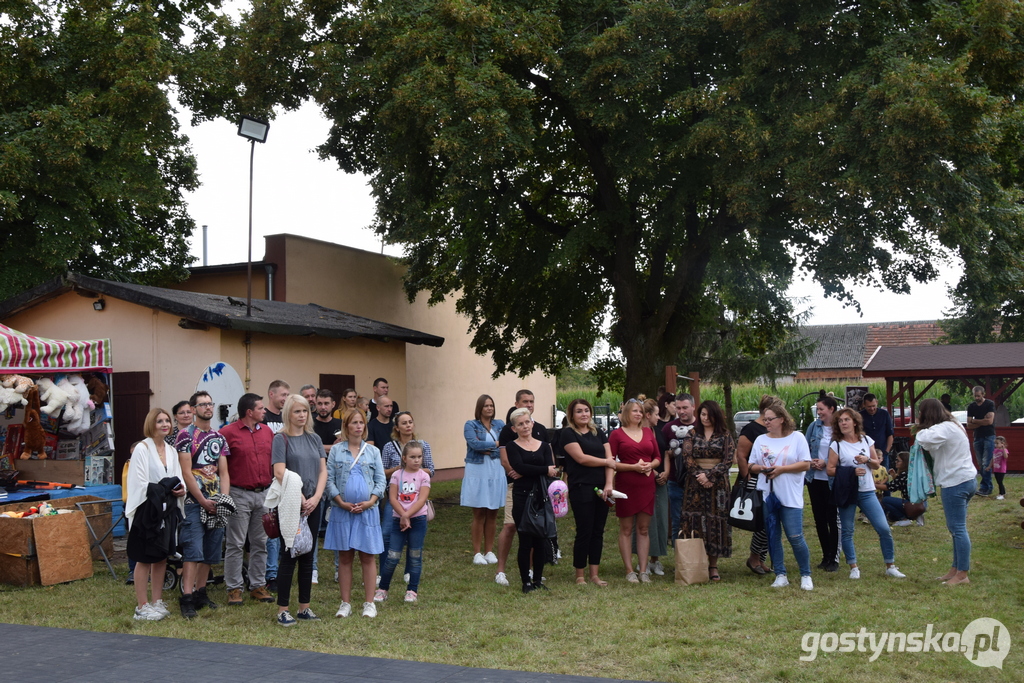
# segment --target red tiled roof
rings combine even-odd
[[[878,347],[893,347],[929,345],[944,334],[936,321],[914,321],[910,322],[900,322],[868,324],[863,363],[867,363]]]

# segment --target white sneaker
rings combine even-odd
[[[352,612],[352,608],[349,602],[342,602],[335,616],[341,618],[346,618],[350,616]]]
[[[997,495],[996,500],[1003,500],[1005,499],[1004,495]]]
[[[339,579],[339,574],[338,570],[335,570],[334,575],[334,581],[337,583]]]
[[[372,602],[365,602],[363,606],[362,615],[363,617],[374,618],[377,616],[377,610],[375,604]]]
[[[562,555],[560,549],[559,549],[557,550],[556,551],[555,561],[562,559]]]
[[[495,577],[495,581],[498,585],[505,586],[509,586],[509,582],[506,576],[505,572],[498,572]]]
[[[487,564],[495,564],[498,562],[498,558],[496,556],[493,552],[489,552],[483,556]]]
[[[418,599],[418,595],[416,591],[407,590],[404,599],[405,603],[416,603]]]
[[[165,618],[170,616],[171,614],[164,601],[162,599],[154,602],[150,604],[150,608],[155,612],[159,613]]]
[[[811,576],[802,576],[800,586],[801,589],[807,591],[813,591],[813,582]]]
[[[913,524],[913,520],[905,519],[904,520],[900,520],[894,523],[894,527],[903,527],[910,526]]]
[[[898,567],[894,566],[886,568],[885,574],[890,577],[897,578],[905,578],[905,574],[899,571]]]
[[[134,611],[134,620],[158,621],[164,618],[163,615],[153,610],[150,604],[147,603],[140,607],[137,606]]]
[[[789,586],[789,582],[787,576],[783,574],[778,574],[774,582],[771,586],[773,588],[780,588]]]
[[[855,580],[860,579],[860,572],[859,567],[855,567],[851,569],[849,576],[850,579]]]
[[[650,570],[653,574],[660,576],[664,576],[664,570],[661,562],[659,560],[651,563]]]
[[[318,584],[318,570],[314,569],[312,573],[312,584]]]
[[[924,515],[922,515],[917,518],[916,523],[917,526],[924,526],[925,524],[924,519]]]
[[[477,552],[474,556],[472,561],[474,565],[484,565],[488,564],[488,563],[483,554]]]

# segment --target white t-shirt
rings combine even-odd
[[[871,457],[871,448],[875,442],[869,437],[864,435],[858,443],[851,443],[844,441],[839,441],[838,446],[839,465],[851,467],[861,467],[865,469],[865,474],[859,476],[858,492],[875,492],[875,487],[872,471],[867,463],[862,464],[855,462],[854,458],[858,456],[866,456]],[[830,442],[831,449],[836,449],[837,442]]]
[[[818,444],[818,454],[812,454],[812,458],[816,459],[820,459],[827,463],[829,451],[829,447],[832,437],[832,427],[823,425],[822,428],[821,438]],[[827,468],[820,470],[814,470],[813,479],[828,481]]]
[[[757,464],[763,467],[780,467],[802,461],[810,461],[809,447],[803,434],[796,431],[787,436],[773,439],[767,433],[756,438],[749,456],[749,464]],[[801,471],[793,473],[784,473],[776,477],[770,485],[764,474],[759,474],[757,488],[766,493],[773,489],[781,504],[786,507],[803,509],[804,503],[803,489],[805,472]]]
[[[917,443],[931,454],[934,460],[934,482],[937,486],[944,487],[956,486],[976,477],[977,471],[972,460],[969,438],[959,423],[952,421],[945,421],[917,433],[915,438]]]

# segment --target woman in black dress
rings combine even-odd
[[[599,566],[602,553],[604,532],[608,514],[607,500],[611,493],[614,476],[614,461],[605,433],[592,421],[592,405],[584,399],[574,399],[566,410],[569,425],[561,433],[561,445],[567,455],[568,495],[576,526],[576,535],[573,548],[573,562],[576,584],[586,584],[585,571],[589,567],[589,577],[593,584],[603,587],[609,585],[599,577]]]
[[[519,545],[517,557],[524,594],[544,587],[541,581],[547,552],[544,544],[550,540],[522,531],[521,525],[529,493],[546,476],[557,477],[551,446],[532,437],[533,422],[529,408],[519,408],[511,413],[510,423],[518,438],[506,445],[506,452],[511,469],[520,476],[513,481],[513,519],[518,529]],[[530,558],[533,551],[533,573],[530,577]]]

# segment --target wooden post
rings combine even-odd
[[[700,396],[700,372],[689,372],[688,376],[692,377],[690,384],[690,392],[694,399],[694,406],[695,408],[700,405],[701,401]]]
[[[676,379],[677,375],[677,371],[676,366],[671,365],[669,366],[665,366],[665,385],[667,393],[675,394],[677,389],[677,383]]]

